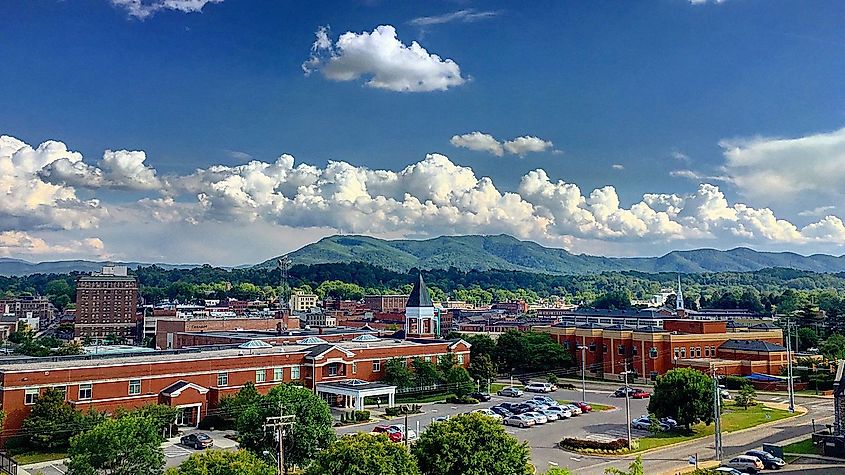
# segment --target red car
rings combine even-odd
[[[642,399],[649,398],[650,394],[648,392],[641,390],[637,390],[632,393],[630,397],[634,399]]]
[[[587,403],[582,401],[583,402],[574,402],[572,403],[581,409],[583,413],[591,412],[592,411],[592,407],[588,404]]]
[[[393,429],[389,426],[383,425],[378,425],[373,428],[372,433],[381,434],[385,434],[391,441],[396,442],[400,442],[404,439],[402,433]]]

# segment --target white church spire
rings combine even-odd
[[[681,285],[681,278],[679,273],[678,275],[678,286],[676,294],[676,311],[680,311],[684,310],[684,303]]]

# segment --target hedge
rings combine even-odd
[[[571,438],[564,438],[559,444],[560,448],[587,453],[598,453],[611,454],[624,453],[628,451],[628,444],[627,439],[622,438],[611,441],[605,441]],[[635,449],[638,444],[636,440],[631,442]]]

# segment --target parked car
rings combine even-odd
[[[550,409],[544,409],[537,412],[543,415],[547,418],[549,422],[556,421],[562,418],[559,412],[548,410]]]
[[[533,406],[525,403],[521,403],[514,406],[509,410],[515,414],[522,414],[533,410],[536,408]]]
[[[501,396],[514,397],[520,397],[525,393],[521,389],[514,387],[507,387],[498,391],[497,394]]]
[[[631,425],[634,429],[645,430],[650,430],[651,426],[651,421],[647,418],[639,418],[632,420]]]
[[[541,403],[548,406],[556,405],[560,404],[557,401],[552,398],[548,396],[542,395],[536,395],[532,397],[532,399]]]
[[[504,425],[516,426],[522,428],[530,427],[535,425],[536,423],[535,419],[526,415],[522,414],[514,414],[504,419]]]
[[[449,420],[450,418],[451,417],[447,415],[445,416],[440,416],[433,418],[433,422],[444,422]]]
[[[745,453],[745,455],[754,456],[760,459],[763,463],[766,469],[779,469],[783,468],[786,464],[784,460],[770,453],[760,450],[750,450]]]
[[[396,424],[388,426],[388,429],[393,432],[399,432],[401,439],[399,440],[404,440],[405,436],[406,429],[404,424]],[[407,440],[413,440],[417,438],[417,433],[413,430],[407,430]]]
[[[479,413],[493,418],[499,421],[503,419],[502,415],[498,414],[491,409],[477,409],[471,412],[475,413]]]
[[[571,412],[573,416],[581,415],[583,412],[579,406],[572,404],[568,404],[563,406],[563,407]]]
[[[632,394],[631,392],[630,397],[633,399],[642,399],[649,398],[651,394],[646,391],[637,389]]]
[[[629,395],[638,390],[638,389],[630,387],[626,388],[627,387],[620,387],[611,395],[614,397],[623,397],[627,394]]]
[[[541,410],[546,408],[550,406],[542,402],[532,399],[529,400],[525,401],[523,404],[532,408],[532,410]]]
[[[550,383],[531,382],[524,387],[525,391],[534,392],[547,393],[552,392],[557,390],[556,386]]]
[[[379,434],[385,434],[391,441],[396,442],[400,442],[404,439],[401,433],[390,429],[390,426],[384,425],[378,425],[373,428],[372,433]]]
[[[530,411],[523,414],[526,416],[531,417],[535,420],[536,425],[537,424],[544,424],[550,421],[548,419],[546,416],[539,412],[535,411]]]
[[[713,470],[718,474],[735,475],[744,475],[742,471],[741,473],[740,471],[733,468],[724,466],[721,466]]]
[[[191,447],[197,450],[201,450],[213,446],[213,440],[208,434],[202,433],[192,433],[184,436],[180,438],[180,443],[185,446]]]
[[[580,408],[583,413],[591,412],[593,410],[592,406],[585,402],[573,402],[573,405],[578,406],[576,407]]]
[[[572,417],[571,411],[562,406],[551,406],[544,411],[554,412],[558,414],[560,419],[567,419]]]
[[[469,397],[473,398],[481,402],[487,402],[491,400],[491,396],[489,393],[485,392],[474,392],[469,395]]]
[[[660,425],[665,425],[672,429],[676,428],[678,425],[677,421],[671,418],[667,417],[659,418],[659,422],[662,424]]]
[[[508,417],[513,414],[511,411],[504,407],[500,406],[494,406],[489,409],[494,413],[499,415],[504,418]]]
[[[725,466],[736,469],[742,472],[747,473],[755,474],[759,471],[764,470],[765,467],[762,461],[756,456],[744,455],[736,456],[728,462],[724,464]]]

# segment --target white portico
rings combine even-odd
[[[393,386],[381,383],[374,383],[356,379],[345,380],[325,383],[318,383],[316,387],[317,396],[325,400],[330,400],[339,396],[343,398],[343,407],[349,409],[364,410],[364,397],[384,397],[387,403],[387,407],[393,407],[395,403],[395,398],[396,386]]]

